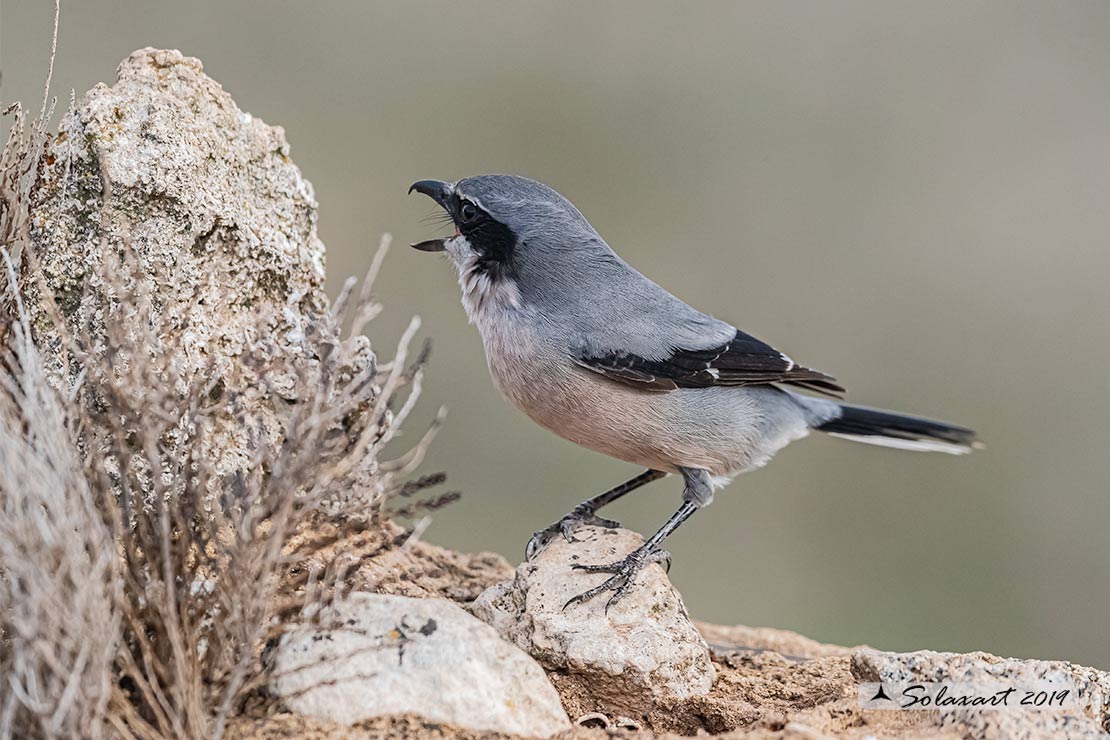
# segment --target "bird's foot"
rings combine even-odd
[[[611,591],[612,595],[606,603],[606,611],[627,593],[639,571],[650,563],[667,562],[668,570],[671,557],[668,552],[657,547],[645,545],[636,549],[622,560],[613,563],[596,565],[578,564],[573,565],[573,569],[594,573],[612,573],[611,577],[599,585],[574,596],[565,603],[563,610],[574,604],[586,601],[602,593]]]
[[[561,535],[567,543],[576,541],[573,535],[576,530],[583,526],[596,526],[611,529],[615,529],[621,526],[619,522],[597,516],[596,511],[585,507],[579,506],[555,523],[533,534],[526,546],[526,560],[531,561],[549,545],[556,537]]]

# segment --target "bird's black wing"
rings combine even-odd
[[[720,346],[704,349],[673,348],[668,356],[662,359],[650,359],[619,350],[584,352],[574,359],[582,367],[616,381],[648,391],[665,392],[681,388],[702,388],[716,386],[744,386],[784,383],[838,398],[845,391],[832,376],[800,365],[769,345],[741,331],[737,331],[733,338]]]

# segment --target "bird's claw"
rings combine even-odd
[[[573,569],[594,573],[609,573],[614,574],[601,584],[570,598],[563,606],[564,610],[574,604],[584,602],[604,592],[612,591],[612,595],[606,603],[606,611],[627,593],[639,571],[648,564],[659,562],[665,562],[669,571],[671,556],[667,551],[657,548],[649,548],[645,545],[632,552],[622,560],[607,564],[573,564]]]
[[[526,546],[526,560],[531,561],[546,548],[560,534],[567,543],[576,541],[573,535],[576,530],[583,526],[596,526],[609,529],[615,529],[621,526],[618,522],[598,516],[593,512],[575,509],[555,523],[533,534]]]

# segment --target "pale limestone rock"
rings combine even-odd
[[[200,61],[175,51],[146,48],[133,53],[119,65],[116,85],[96,84],[64,118],[57,136],[50,142],[33,200],[31,243],[40,261],[47,286],[73,335],[88,333],[95,351],[102,351],[104,307],[120,289],[150,296],[149,311],[130,306],[121,325],[149,323],[165,344],[148,346],[151,359],[179,379],[199,371],[219,378],[218,392],[236,401],[225,422],[208,431],[208,443],[218,474],[232,473],[250,467],[256,443],[278,445],[283,438],[281,404],[298,399],[298,370],[315,362],[308,338],[329,306],[324,290],[324,246],[316,234],[317,206],[311,185],[291,161],[284,132],[239,109],[226,90],[205,74]],[[46,315],[37,285],[31,280],[22,290],[35,317],[36,341],[57,384],[70,383],[58,332]],[[349,376],[370,369],[375,358],[364,337],[339,347]],[[265,384],[243,355],[264,342],[267,368]],[[120,274],[118,255],[126,248],[134,253],[135,274]],[[361,479],[373,486],[372,468]]]
[[[491,587],[476,600],[470,609],[480,618],[492,625],[500,634],[536,658],[546,668],[558,672],[561,680],[576,683],[575,693],[587,693],[597,710],[610,714],[623,713],[638,716],[658,705],[663,706],[708,693],[716,676],[708,647],[689,619],[682,601],[658,563],[642,569],[630,591],[606,611],[607,595],[562,609],[569,598],[605,580],[607,574],[591,574],[571,569],[574,563],[608,563],[622,558],[642,543],[640,536],[627,530],[584,527],[577,532],[573,543],[557,538],[533,561],[518,566],[514,579]]]
[[[1003,658],[984,653],[955,654],[926,651],[895,653],[863,648],[852,654],[851,667],[853,677],[862,682],[880,682],[904,685],[919,682],[944,682],[959,686],[979,687],[992,686],[1033,687],[1044,681],[1074,687],[1075,708],[1066,710],[1013,706],[996,709],[977,707],[956,708],[938,712],[934,716],[939,727],[976,740],[1050,740],[1054,738],[1105,738],[1110,722],[1110,673],[1065,662]]]
[[[274,690],[294,712],[347,724],[378,716],[412,714],[464,728],[546,738],[571,727],[559,697],[540,666],[522,651],[501,639],[496,632],[453,603],[440,599],[423,599],[357,592],[336,606],[323,622],[336,627],[305,628],[285,638],[276,652]]]

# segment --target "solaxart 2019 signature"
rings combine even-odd
[[[996,682],[869,682],[860,684],[858,695],[861,708],[892,710],[951,710],[967,708],[997,709],[1064,710],[1080,708],[1080,688],[1067,678],[1056,679],[1040,680],[1024,684]]]

